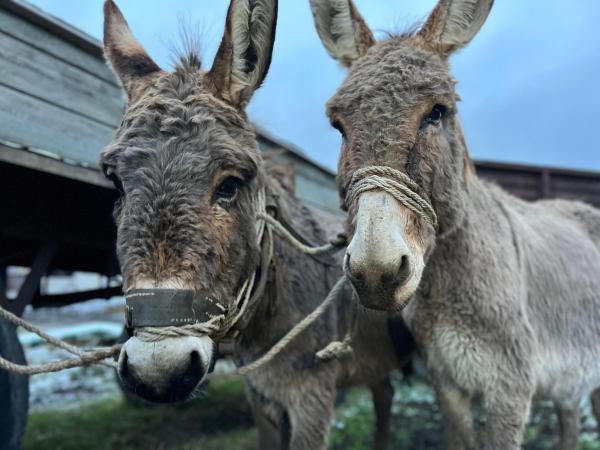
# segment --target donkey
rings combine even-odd
[[[494,0],[440,0],[420,30],[377,42],[352,0],[310,0],[318,33],[328,53],[350,69],[346,79],[327,105],[328,117],[343,137],[338,180],[341,197],[349,213],[347,225],[350,241],[343,265],[365,307],[402,312],[423,356],[447,424],[449,449],[519,449],[534,394],[555,401],[561,427],[560,449],[573,449],[577,446],[580,399],[600,385],[600,211],[582,203],[557,200],[529,203],[516,198],[475,175],[457,113],[455,82],[449,71],[449,56],[469,43],[488,17]],[[482,444],[478,444],[471,413],[471,401],[480,398],[486,416]]]
[[[222,309],[232,307],[238,291],[250,274],[267,281],[263,293],[247,307],[231,336],[235,340],[234,361],[242,365],[256,360],[322,301],[341,274],[341,259],[330,256],[309,257],[277,237],[266,265],[261,265],[265,243],[256,241],[258,198],[263,191],[270,212],[309,242],[324,242],[328,234],[322,217],[285,190],[262,160],[254,130],[244,109],[266,76],[271,60],[277,16],[277,0],[232,0],[227,15],[225,33],[211,70],[203,71],[198,54],[192,50],[171,73],[161,70],[135,38],[115,2],[105,1],[104,43],[106,56],[128,94],[128,105],[114,141],[102,153],[102,166],[121,194],[114,214],[117,227],[117,249],[126,293],[142,289],[152,303],[152,293],[175,295],[191,291],[200,298],[215,299]],[[268,365],[245,376],[249,401],[259,429],[260,448],[325,449],[337,388],[366,383],[372,392],[377,418],[375,448],[384,449],[389,438],[389,424],[393,392],[388,375],[415,347],[410,335],[392,314],[357,310],[351,306],[353,292],[349,283],[341,291],[344,300],[327,312]],[[143,338],[149,327],[135,327],[121,351],[117,370],[124,385],[145,399],[161,402],[179,401],[191,398],[207,377],[217,353],[216,342],[208,335],[176,336],[150,340]],[[354,358],[320,362],[314,354],[331,341],[342,337],[354,328]],[[330,227],[343,227],[343,220],[329,220]]]

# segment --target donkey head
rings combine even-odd
[[[171,73],[161,70],[135,39],[119,9],[111,0],[104,4],[104,43],[107,59],[121,80],[130,100],[114,141],[102,154],[103,168],[122,194],[114,213],[118,230],[117,247],[126,292],[134,290],[182,290],[198,292],[225,307],[229,307],[247,276],[257,270],[260,258],[256,221],[256,199],[265,182],[261,157],[253,128],[249,122],[244,110],[254,91],[260,86],[268,71],[274,42],[277,10],[277,0],[232,0],[228,12],[225,33],[212,68],[204,72],[197,54],[191,52]],[[215,356],[215,344],[209,336],[165,337],[150,341],[139,338],[140,330],[133,329],[133,336],[124,344],[119,361],[119,373],[124,384],[143,397],[156,401],[174,401],[188,398],[209,370]]]
[[[319,36],[330,55],[349,68],[348,76],[326,107],[332,124],[343,136],[338,183],[342,199],[346,199],[356,171],[371,166],[383,166],[399,171],[432,206],[440,221],[437,228],[383,190],[371,189],[357,196],[350,196],[348,232],[352,239],[346,255],[345,268],[366,307],[381,309],[402,308],[418,287],[428,254],[432,251],[437,236],[452,227],[460,210],[460,195],[455,194],[466,186],[471,167],[456,109],[455,83],[449,71],[448,59],[451,54],[469,43],[483,24],[491,9],[494,0],[440,0],[422,28],[418,31],[377,42],[351,0],[310,0]]]

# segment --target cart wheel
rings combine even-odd
[[[0,449],[17,450],[21,448],[21,440],[25,430],[27,420],[29,401],[29,377],[0,370]],[[19,364],[25,364],[26,362],[22,347],[17,337],[16,329],[12,324],[0,319],[0,356]]]

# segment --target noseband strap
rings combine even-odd
[[[126,328],[180,326],[206,322],[224,313],[228,310],[215,299],[192,290],[176,289],[135,289],[130,291],[125,295],[126,307]]]
[[[362,193],[373,190],[382,190],[393,196],[398,202],[412,211],[436,229],[438,226],[438,219],[429,199],[421,193],[420,187],[412,179],[402,172],[387,166],[367,166],[356,171],[353,176],[345,199],[345,204],[346,208],[350,208]]]

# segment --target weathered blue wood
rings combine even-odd
[[[60,107],[82,115],[111,127],[116,127],[123,112],[125,97],[121,88],[64,61],[56,58],[32,46],[7,35],[0,34],[0,83],[6,87],[12,88]]]
[[[116,86],[120,85],[113,73],[102,58],[89,54],[76,46],[29,22],[5,10],[0,9],[0,32],[18,39],[58,59],[61,59],[88,72],[97,76]]]
[[[0,141],[8,141],[39,151],[57,155],[62,159],[75,164],[97,166],[99,154],[102,149],[111,139],[114,133],[113,128],[106,126],[75,113],[68,111],[25,94],[0,85]]]

